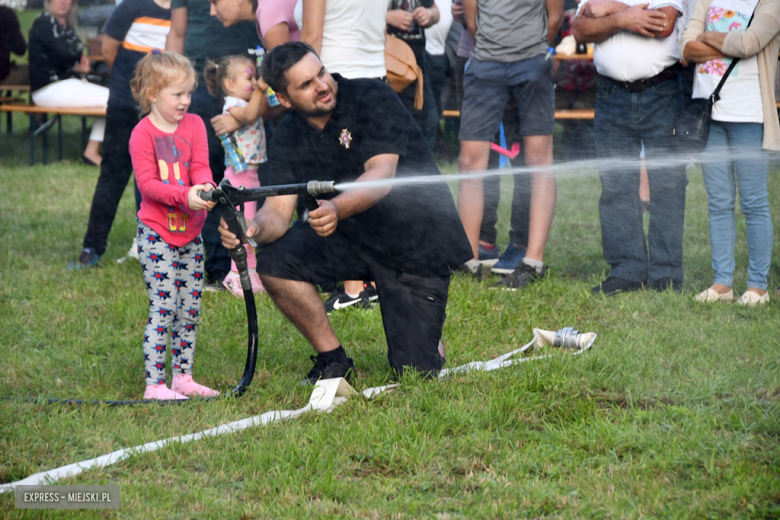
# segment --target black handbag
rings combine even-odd
[[[739,58],[733,58],[726,72],[709,98],[702,98],[692,99],[686,108],[677,118],[671,132],[673,147],[676,151],[687,153],[701,153],[706,147],[708,140],[712,118],[712,109],[714,105],[720,98],[719,94],[726,80],[739,61]],[[747,26],[751,25],[755,12],[755,10]]]

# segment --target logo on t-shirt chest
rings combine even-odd
[[[352,138],[351,132],[345,127],[341,132],[339,137],[339,141],[340,145],[344,146],[345,149],[350,149]]]

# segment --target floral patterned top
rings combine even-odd
[[[713,106],[713,120],[729,122],[763,123],[763,111],[758,69],[757,56],[741,59],[728,77],[720,93],[720,100]],[[714,0],[706,15],[706,31],[728,32],[745,31],[747,27],[758,0]],[[707,98],[712,94],[731,63],[733,58],[724,58],[707,61],[696,65],[696,71],[693,98]]]
[[[264,126],[262,117],[258,119],[234,132],[235,140],[242,153],[245,162],[249,165],[257,165],[267,161],[266,146],[266,139]],[[247,102],[236,97],[226,96],[223,107],[223,114],[227,114],[230,108],[247,106]]]

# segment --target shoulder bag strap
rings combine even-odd
[[[732,61],[724,75],[710,97],[710,101],[714,104],[716,102],[720,99],[719,93],[721,90],[726,80],[732,71],[740,60],[740,58],[733,58]],[[749,27],[755,15],[755,10],[760,2],[759,0],[748,23],[747,27]]]

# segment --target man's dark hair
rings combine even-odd
[[[310,53],[317,54],[312,46],[304,42],[289,42],[276,47],[263,57],[260,73],[264,81],[275,91],[286,94],[288,85],[285,73],[302,59],[306,55]]]

